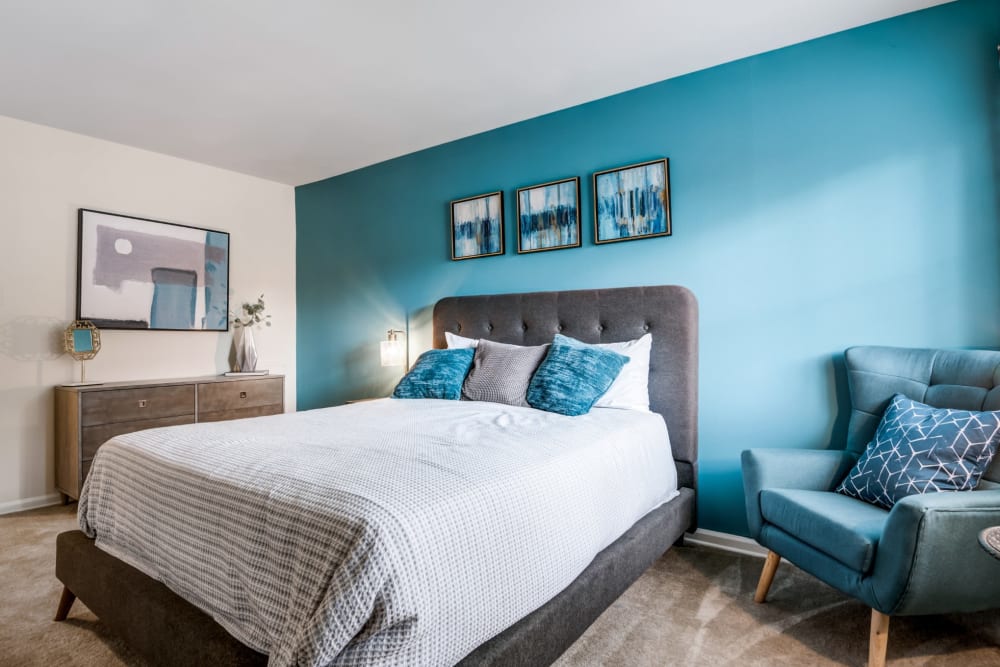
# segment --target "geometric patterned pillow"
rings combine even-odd
[[[942,491],[963,491],[975,489],[996,453],[1000,436],[1000,412],[979,412],[934,408],[896,393],[885,412],[873,438],[854,467],[837,488],[837,492],[889,509],[902,498],[911,495]]]

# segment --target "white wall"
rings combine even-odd
[[[74,380],[79,366],[61,352],[59,333],[74,318],[76,293],[77,208],[88,208],[223,230],[231,233],[231,308],[264,292],[273,327],[256,331],[261,367],[286,375],[286,410],[295,409],[295,216],[293,187],[166,156],[0,116],[0,513],[54,502],[53,385]],[[190,332],[103,331],[101,352],[87,367],[88,379],[111,381],[216,374],[226,370],[232,333]]]

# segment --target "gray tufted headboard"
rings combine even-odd
[[[981,350],[916,349],[878,346],[850,347],[845,353],[851,399],[851,412],[845,449],[857,453],[863,452],[873,437],[883,414],[893,395],[900,393],[912,399],[935,407],[975,411],[1000,411],[1000,352]],[[1000,456],[997,456],[980,483],[981,488],[1000,488]]]
[[[590,343],[605,343],[632,340],[648,332],[653,336],[649,384],[651,409],[662,415],[668,427],[680,486],[695,489],[697,480],[698,350],[697,300],[688,289],[680,286],[654,286],[595,290],[561,291],[443,298],[435,305],[433,317],[434,348],[446,348],[445,332],[521,345],[537,345],[551,342],[557,332]]]

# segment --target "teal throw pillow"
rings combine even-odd
[[[902,498],[910,495],[946,491],[966,491],[975,489],[996,453],[1000,439],[1000,412],[984,411],[970,411],[933,407],[908,398],[902,394],[896,394],[890,401],[874,436],[855,466],[837,488],[837,492],[889,509]]]
[[[629,359],[626,355],[589,345],[569,337],[557,334],[545,358],[532,378],[526,396],[529,405],[538,409],[570,416],[576,416],[588,413],[596,401],[607,391]]]
[[[471,365],[475,353],[474,349],[442,349],[428,351],[420,355],[413,367],[398,384],[393,392],[392,397],[405,399],[426,398],[457,400],[461,398],[462,386]]]

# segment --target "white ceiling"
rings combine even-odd
[[[295,185],[318,180],[403,154],[689,72],[944,2],[938,0],[529,0],[7,0],[0,0],[0,114],[114,141]]]

